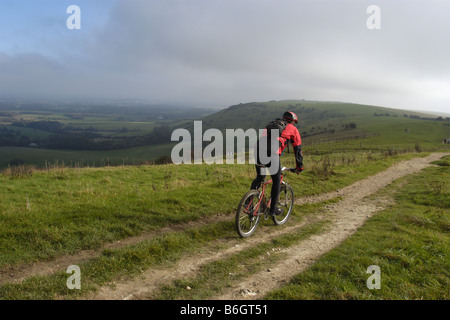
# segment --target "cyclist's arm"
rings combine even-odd
[[[292,140],[292,144],[294,149],[294,153],[296,162],[296,167],[297,171],[302,171],[303,169],[303,159],[302,146],[300,134],[298,130],[299,129],[295,129]]]
[[[296,167],[297,171],[302,171],[303,169],[303,161],[302,146],[300,145],[296,146],[294,146],[294,151],[296,163]]]

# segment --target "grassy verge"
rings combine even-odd
[[[289,182],[294,188],[296,196],[317,194],[329,192],[344,187],[382,171],[399,162],[409,160],[415,157],[425,157],[429,153],[393,153],[383,152],[379,153],[367,152],[354,152],[352,153],[332,153],[324,155],[308,155],[305,162],[305,170],[298,179],[294,176],[288,176]],[[295,166],[293,158],[286,155],[285,159],[282,163],[286,166]]]
[[[445,159],[435,163],[440,166],[428,168],[418,175],[406,177],[385,190],[386,194],[395,192],[396,204],[373,217],[354,235],[346,240],[342,245],[326,254],[312,267],[292,280],[290,284],[267,295],[266,299],[436,299],[449,300],[450,268],[448,249],[450,225],[449,218],[450,199],[448,183],[449,179],[449,156]],[[368,289],[367,281],[371,275],[366,272],[371,264],[380,267],[380,289]]]
[[[69,290],[65,284],[69,276],[64,270],[49,276],[36,276],[29,278],[18,284],[7,284],[0,286],[0,299],[11,300],[34,300],[75,299],[80,298],[104,285],[110,284],[123,277],[132,277],[153,266],[166,266],[170,268],[177,261],[187,255],[200,252],[206,248],[216,250],[222,248],[224,242],[228,244],[230,239],[238,240],[234,227],[234,221],[228,221],[211,224],[203,227],[189,229],[185,231],[168,233],[142,242],[119,249],[105,249],[99,257],[78,265],[81,271],[82,281],[81,290]],[[224,270],[230,270],[242,261],[247,261],[249,268],[257,257],[274,247],[286,247],[320,230],[324,222],[308,225],[299,233],[287,235],[267,243],[262,243],[255,247],[238,254],[229,259],[222,260],[202,267],[201,275],[196,283],[195,298],[212,292],[210,287],[203,288],[208,278],[204,275],[209,273],[209,279],[215,277],[215,286],[223,286],[225,280],[217,275]],[[296,206],[297,210],[302,208],[300,213],[292,217],[293,222],[300,221],[305,217],[312,214],[320,209],[321,205],[314,205]],[[177,282],[178,286],[183,282]],[[265,228],[263,223],[261,229]]]
[[[73,299],[96,290],[100,286],[107,284],[124,276],[133,276],[152,266],[167,263],[174,263],[184,255],[194,252],[218,239],[232,237],[235,233],[230,222],[222,222],[199,228],[190,229],[182,232],[175,232],[162,235],[135,245],[113,250],[104,250],[101,256],[79,265],[81,272],[82,290],[69,290],[66,285],[69,275],[62,271],[50,276],[37,276],[29,278],[19,284],[6,284],[0,287],[0,297],[5,300],[42,299],[46,300],[53,299]]]
[[[0,267],[9,264],[48,259],[61,254],[70,254],[82,249],[95,249],[104,243],[140,234],[143,230],[155,230],[174,223],[181,223],[220,213],[232,212],[244,192],[248,187],[245,179],[246,171],[245,167],[169,166],[153,166],[87,169],[64,169],[34,172],[32,178],[16,179],[0,175]]]
[[[17,178],[0,173],[0,268],[8,265],[50,259],[61,254],[72,254],[83,249],[98,249],[102,244],[137,235],[145,231],[157,230],[165,226],[200,219],[207,216],[234,212],[241,197],[248,189],[255,176],[253,165],[163,165],[159,166],[140,166],[93,168],[57,168],[49,170],[36,170],[25,177]],[[356,154],[336,154],[325,157],[311,156],[305,162],[306,169],[302,175],[287,175],[288,181],[293,186],[296,197],[334,190],[381,171],[396,162],[424,154],[405,154],[393,156]],[[293,155],[285,155],[284,165],[292,165]]]

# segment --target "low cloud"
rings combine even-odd
[[[78,95],[120,98],[138,98],[179,102],[189,104],[227,105],[247,101],[295,98],[337,100],[408,108],[444,110],[450,101],[446,88],[450,86],[450,45],[447,39],[450,23],[445,15],[450,9],[450,5],[441,1],[378,1],[381,12],[381,30],[369,30],[366,26],[368,1],[349,1],[247,0],[171,0],[159,1],[115,1],[102,28],[86,30],[72,42],[74,50],[56,50],[53,57],[38,53],[12,55],[0,54],[0,93],[55,95]],[[58,42],[66,43],[74,35],[67,32],[53,41],[56,49]]]

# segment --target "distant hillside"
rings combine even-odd
[[[295,100],[285,100],[283,101],[255,102],[235,105],[216,113],[206,116],[202,118],[204,127],[212,127],[220,129],[240,128],[244,129],[253,128],[263,128],[268,122],[277,117],[281,117],[284,111],[289,110],[295,112],[298,116],[300,120],[299,127],[308,127],[328,120],[345,119],[349,119],[366,116],[370,117],[375,115],[384,116],[391,116],[415,118],[428,117],[424,113],[420,113],[376,106],[354,104],[350,103]],[[431,119],[437,116],[428,115]]]
[[[86,109],[81,113],[64,111],[14,110],[0,110],[0,168],[17,162],[37,165],[41,167],[50,163],[65,161],[65,164],[80,164],[97,165],[131,163],[142,163],[170,156],[171,149],[177,142],[171,142],[171,133],[178,128],[193,129],[194,119],[201,120],[203,124],[203,131],[213,127],[223,131],[227,129],[262,129],[270,121],[281,116],[287,109],[295,112],[299,118],[298,126],[305,148],[311,148],[310,152],[325,153],[354,150],[374,151],[384,151],[388,148],[408,152],[417,150],[428,151],[446,148],[450,145],[443,145],[443,140],[450,138],[450,119],[446,117],[415,112],[375,106],[336,102],[297,100],[244,103],[232,106],[212,114],[212,109],[201,109],[191,112],[187,109],[167,109],[160,111],[167,115],[175,115],[171,120],[156,119],[162,115],[149,110],[120,108],[109,109],[110,113],[106,113],[107,108],[96,107],[92,109]],[[69,137],[80,137],[77,141],[82,143],[77,147],[73,140],[57,141],[58,136]],[[58,148],[44,145],[46,141],[59,142]]]
[[[417,144],[428,145],[433,148],[442,143],[443,139],[450,136],[449,118],[439,117],[435,115],[376,106],[337,102],[297,100],[285,100],[284,101],[254,102],[235,105],[216,113],[203,117],[203,130],[210,128],[216,128],[221,130],[241,128],[245,130],[250,128],[261,129],[270,121],[281,116],[287,110],[295,112],[299,118],[298,128],[303,138],[309,145],[329,142],[358,141],[362,140],[373,147],[379,144],[405,144],[409,146]],[[192,129],[194,123],[188,122],[185,128]],[[379,138],[368,139],[375,136]]]

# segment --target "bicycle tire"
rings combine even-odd
[[[260,219],[260,215],[254,215],[256,207],[259,201],[260,191],[256,190],[250,190],[245,194],[241,200],[236,213],[235,224],[236,230],[240,237],[245,238],[251,236],[255,231]]]
[[[277,225],[281,225],[287,222],[292,212],[293,207],[294,203],[294,196],[293,189],[287,184],[283,183],[281,186],[279,199],[278,206],[284,211],[279,215],[273,216],[272,218],[273,222]]]

